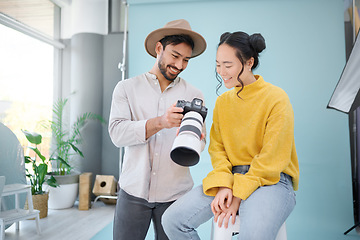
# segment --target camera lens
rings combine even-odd
[[[178,136],[176,137],[174,141],[172,150],[170,154],[171,157],[174,162],[182,166],[192,166],[198,163],[199,161],[201,149],[201,135],[203,123],[203,118],[199,112],[193,111],[188,111],[184,116],[181,123]]]

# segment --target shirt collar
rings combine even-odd
[[[150,79],[152,79],[150,80],[154,82],[152,83],[158,83],[158,80],[156,75],[152,73],[148,72],[146,72],[145,75]],[[179,83],[180,79],[179,75],[178,77],[177,75],[176,79],[169,84],[168,88],[171,87],[172,87]]]

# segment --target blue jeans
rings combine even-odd
[[[277,184],[273,185],[260,187],[251,194],[247,199],[242,201],[239,208],[240,224],[238,239],[253,240],[274,240],[280,228],[294,208],[296,203],[294,190],[292,184],[291,177],[281,172],[281,179]],[[162,217],[162,224],[165,232],[170,240],[200,239],[195,229],[213,217],[210,205],[214,198],[203,194],[202,184],[189,192],[177,200],[166,210]]]

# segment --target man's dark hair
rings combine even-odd
[[[162,45],[164,50],[166,46],[170,44],[171,45],[177,45],[181,43],[184,43],[190,46],[193,51],[194,47],[194,42],[192,38],[188,35],[180,34],[182,35],[174,35],[166,36],[159,41]]]

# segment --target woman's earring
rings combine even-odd
[[[251,68],[249,68],[249,71],[251,71]]]

